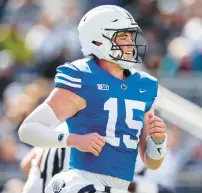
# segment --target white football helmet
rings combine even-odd
[[[95,8],[86,13],[81,20],[78,27],[80,43],[81,43],[82,51],[85,56],[93,54],[100,59],[104,59],[118,64],[121,67],[125,69],[129,69],[134,67],[135,63],[142,63],[146,49],[146,45],[137,45],[136,39],[138,34],[141,30],[130,13],[124,9],[120,7],[112,5],[104,5]],[[116,37],[119,32],[133,32],[133,40],[134,44],[130,45],[118,45],[111,39],[116,39]],[[133,59],[130,60],[124,59],[123,55],[124,53],[120,46],[133,46]],[[142,46],[144,51],[142,55],[140,56],[139,46]]]

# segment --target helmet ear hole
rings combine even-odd
[[[103,43],[96,41],[92,41],[92,43],[96,45],[97,46],[103,45],[101,44]]]

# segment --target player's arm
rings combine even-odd
[[[59,124],[64,120],[76,114],[80,110],[85,107],[85,102],[82,98],[70,91],[60,88],[55,88],[51,93],[44,103],[40,105],[25,119],[21,126],[19,130],[19,136],[20,140],[24,142],[34,146],[45,147],[65,147],[68,136],[69,134],[54,130],[57,126]]]
[[[59,67],[58,72],[55,79],[56,87],[51,93],[44,103],[35,109],[25,120],[22,124],[19,130],[19,137],[21,141],[29,144],[35,146],[52,148],[64,148],[68,146],[73,146],[81,151],[93,153],[95,155],[99,155],[103,146],[105,142],[104,137],[103,137],[96,133],[86,134],[88,135],[82,135],[70,134],[54,130],[57,126],[59,124],[66,119],[70,118],[83,109],[86,105],[86,100],[79,95],[79,89],[81,89],[82,85],[80,77],[79,72],[74,70],[67,65],[62,65],[64,66]],[[72,81],[76,81],[76,83],[72,83]]]
[[[158,169],[161,165],[163,161],[164,157],[166,153],[166,127],[162,119],[157,116],[154,115],[154,110],[152,109],[145,114],[144,120],[145,126],[141,134],[140,139],[140,146],[139,144],[140,151],[140,155],[142,160],[147,167],[151,169]]]
[[[97,156],[98,156],[102,149],[105,143],[105,138],[96,133],[92,133],[85,135],[70,134],[54,130],[59,123],[64,120],[76,114],[76,113],[84,108],[86,104],[84,99],[72,92],[65,89],[59,88],[55,88],[45,102],[35,109],[25,120],[18,131],[20,140],[31,145],[36,146],[52,148],[51,147],[58,148],[56,147],[64,148],[68,146],[72,146],[82,151],[86,152],[90,152]]]

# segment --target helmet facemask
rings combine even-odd
[[[118,29],[105,29],[107,35],[103,34],[101,35],[105,38],[109,41],[110,41],[111,47],[110,51],[109,52],[109,60],[115,63],[119,64],[119,66],[125,69],[129,69],[134,67],[136,63],[143,63],[143,62],[145,55],[146,49],[146,45],[144,44],[139,44],[137,41],[137,37],[141,31],[142,30],[138,27],[134,28]],[[125,33],[127,32],[132,33],[132,41],[135,43],[131,44],[123,44],[119,45],[116,43],[116,39],[119,33]],[[120,48],[124,46],[130,47],[133,47],[133,58],[129,59],[125,59],[124,56],[124,52],[122,48]],[[111,36],[111,38],[109,38],[109,34],[113,34]]]

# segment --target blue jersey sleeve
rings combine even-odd
[[[157,95],[158,91],[158,81],[156,80],[152,80],[151,89],[150,87],[151,100],[147,101],[146,108],[146,112],[150,110],[158,94]]]
[[[56,68],[57,73],[55,77],[55,87],[62,88],[69,90],[73,92],[78,95],[81,95],[81,89],[83,85],[82,84],[82,72],[77,69],[73,64],[69,63],[65,63],[65,64],[60,66]]]

